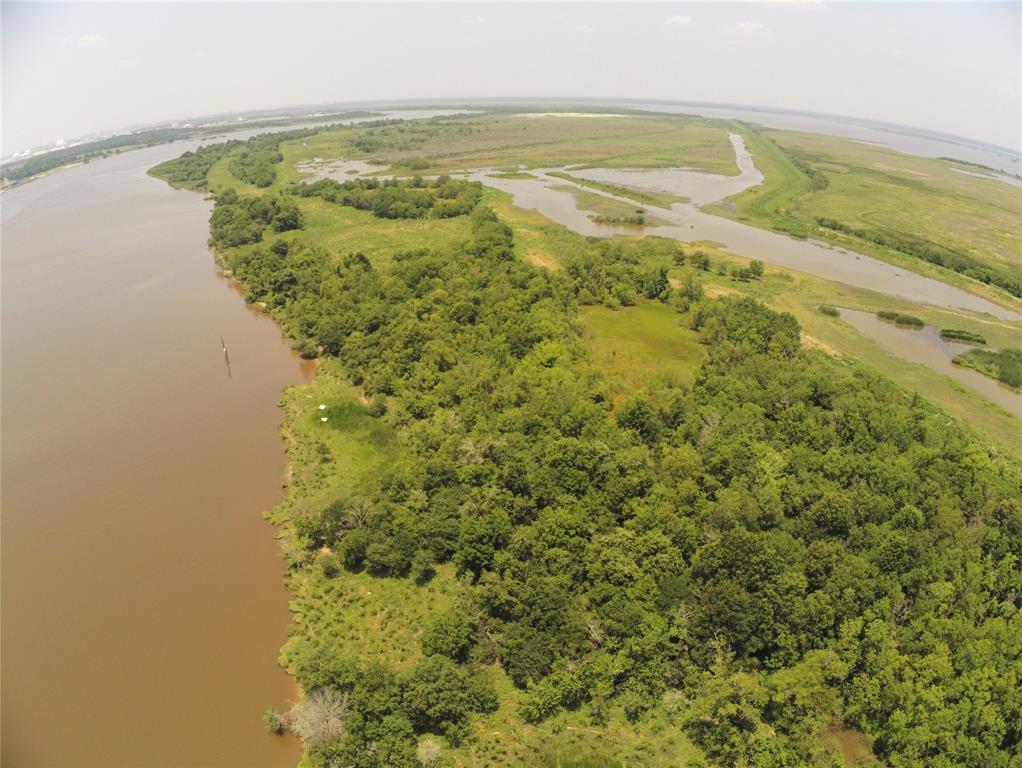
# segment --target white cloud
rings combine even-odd
[[[673,15],[664,22],[666,26],[684,26],[692,24],[692,17],[685,15]]]
[[[762,37],[769,36],[771,32],[770,28],[766,25],[758,22],[748,21],[740,21],[723,27],[723,31],[727,34],[736,36],[755,37]]]
[[[472,17],[464,18],[460,21],[464,24],[474,26],[482,25],[487,23],[487,19],[481,16]]]
[[[774,4],[795,5],[803,6],[809,8],[822,8],[824,4],[823,0],[745,0],[749,2],[754,2]]]
[[[588,24],[582,24],[571,27],[571,31],[577,34],[590,34],[595,32],[595,26]]]
[[[91,32],[76,35],[74,38],[79,47],[90,49],[100,49],[105,47],[107,43],[106,38],[99,33]]]

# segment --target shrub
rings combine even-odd
[[[423,651],[428,655],[438,654],[457,660],[464,659],[472,643],[473,633],[473,623],[472,618],[462,606],[457,606],[439,616],[423,635],[422,640]]]
[[[370,404],[369,409],[370,415],[376,418],[384,416],[388,411],[386,397],[379,393],[378,395],[374,396]]]
[[[965,330],[955,329],[941,329],[940,336],[944,339],[950,341],[957,341],[981,345],[986,345],[986,340],[982,335]]]
[[[359,570],[363,565],[365,561],[369,540],[368,532],[363,529],[355,529],[346,533],[338,545],[338,553],[345,568],[351,571]]]
[[[926,324],[918,317],[889,310],[881,310],[877,312],[877,316],[881,319],[893,322],[898,325],[902,325],[916,327],[922,327]]]
[[[268,730],[275,735],[281,735],[285,732],[287,725],[285,718],[277,712],[275,708],[271,706],[264,712],[263,719]]]

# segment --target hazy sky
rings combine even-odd
[[[213,112],[363,99],[488,96],[602,96],[714,101],[793,108],[885,120],[959,134],[1015,148],[1021,148],[1022,3],[887,3],[767,2],[611,4],[571,3],[192,3],[2,3],[2,154],[95,131]]]

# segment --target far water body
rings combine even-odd
[[[911,362],[922,364],[963,384],[987,399],[1003,407],[1015,416],[1022,418],[1022,395],[1003,384],[972,369],[956,365],[951,362],[956,355],[974,348],[974,345],[945,341],[933,325],[922,328],[903,327],[880,319],[874,314],[857,310],[840,308],[841,318],[865,336],[872,339],[887,351]]]
[[[891,148],[903,153],[928,157],[947,157],[987,166],[1007,174],[1022,175],[1022,153],[983,142],[909,127],[833,115],[821,115],[780,110],[681,102],[677,103],[658,102],[631,104],[632,108],[677,114],[692,114],[715,119],[736,120],[763,125],[768,128],[831,135]],[[1019,181],[1008,177],[997,177],[1011,184]]]
[[[279,547],[261,513],[280,501],[285,467],[278,403],[284,387],[309,381],[314,367],[294,354],[271,318],[246,305],[237,284],[219,275],[207,245],[210,202],[200,193],[176,190],[146,174],[149,167],[208,142],[192,140],[122,153],[50,175],[2,193],[2,598],[3,612],[2,765],[6,768],[114,768],[128,767],[289,768],[300,760],[297,740],[269,735],[260,719],[267,706],[285,707],[298,693],[276,662],[289,620]],[[264,128],[227,135],[238,140],[268,130]],[[221,336],[229,349],[230,367],[225,364]]]

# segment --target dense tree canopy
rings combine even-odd
[[[473,580],[472,599],[437,620],[422,638],[430,671],[407,685],[402,712],[413,730],[447,732],[485,702],[469,690],[479,664],[497,659],[516,684],[528,690],[522,716],[538,721],[563,707],[589,706],[597,721],[615,704],[635,719],[675,690],[686,693],[689,732],[723,765],[809,765],[824,727],[844,721],[864,731],[891,765],[1006,766],[1019,755],[1022,515],[1018,467],[1005,467],[925,404],[875,376],[800,349],[798,322],[750,300],[695,300],[692,319],[710,352],[691,390],[655,385],[613,411],[573,323],[577,300],[669,298],[670,286],[636,254],[603,243],[561,273],[548,273],[514,258],[511,230],[484,207],[473,213],[474,238],[450,252],[406,252],[379,270],[357,255],[340,259],[303,247],[279,257],[255,249],[232,262],[258,298],[268,301],[292,333],[341,358],[365,393],[387,398],[387,421],[407,435],[408,453],[373,486],[372,513],[340,527],[334,510],[311,516],[301,527],[304,547],[338,546],[346,567],[392,577],[415,575],[416,562],[452,562]],[[430,692],[429,679],[448,681]]]
[[[481,198],[482,188],[481,183],[441,176],[429,181],[417,176],[407,181],[394,178],[380,179],[376,177],[354,179],[343,182],[325,179],[309,184],[299,184],[294,191],[302,197],[317,196],[329,202],[369,211],[378,217],[387,219],[446,218],[467,214],[473,210]]]
[[[707,299],[692,279],[673,290],[665,266],[687,258],[671,240],[591,241],[554,273],[517,258],[513,230],[479,202],[477,185],[441,180],[319,182],[253,197],[221,193],[212,218],[213,242],[256,300],[263,301],[302,346],[339,359],[381,420],[400,436],[401,454],[354,496],[334,499],[321,509],[304,509],[291,523],[292,567],[301,568],[324,546],[338,553],[326,566],[425,583],[438,563],[457,569],[466,582],[453,607],[434,616],[421,636],[422,658],[409,672],[351,658],[328,638],[302,639],[287,658],[307,697],[345,707],[345,726],[306,746],[314,765],[413,766],[418,733],[441,733],[454,743],[469,737],[471,716],[495,707],[490,667],[496,662],[524,693],[517,715],[537,723],[564,708],[583,708],[597,724],[617,713],[637,721],[653,708],[667,708],[717,765],[764,767],[830,765],[819,738],[827,728],[851,726],[868,736],[877,755],[892,766],[1007,768],[1022,761],[1022,474],[1016,461],[993,453],[930,405],[857,366],[801,348],[798,322],[749,299]],[[707,347],[707,357],[690,387],[655,381],[613,407],[604,378],[591,361],[577,322],[578,304],[618,306],[660,300],[676,305]],[[471,214],[471,237],[458,247],[404,252],[376,266],[361,254],[340,255],[269,234],[302,226],[295,196],[315,196],[392,219]],[[689,260],[705,270],[709,260],[697,251]]]

